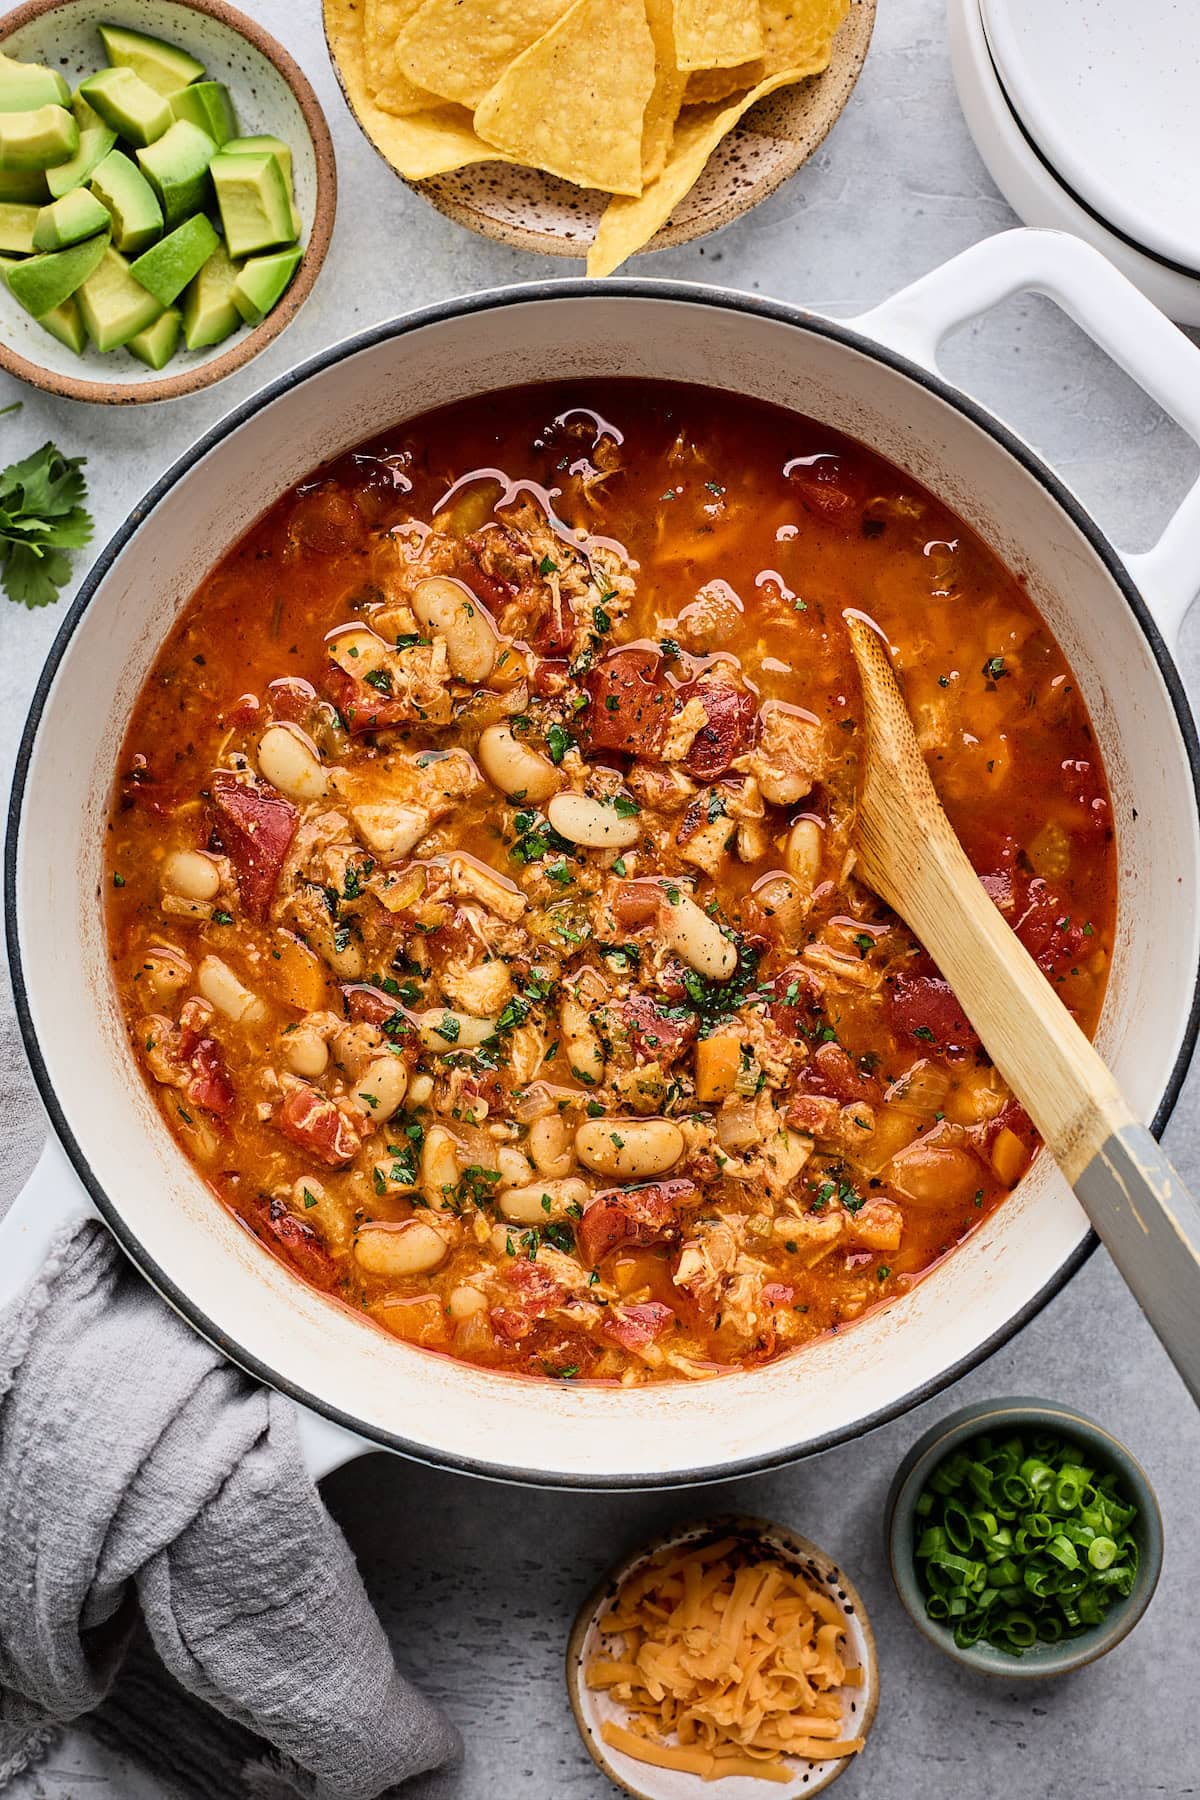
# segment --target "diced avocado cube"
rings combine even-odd
[[[6,171],[0,168],[0,200],[42,205],[48,196],[47,179],[43,171]]]
[[[142,255],[131,266],[131,274],[164,306],[169,306],[197,274],[218,248],[220,240],[207,215],[197,213],[185,221]]]
[[[61,250],[111,228],[111,216],[105,206],[86,188],[78,188],[40,209],[34,233],[34,249],[41,251]]]
[[[213,81],[201,81],[180,90],[171,96],[169,103],[175,118],[192,123],[207,133],[218,147],[235,138],[237,133],[237,121],[232,98],[224,84]]]
[[[238,272],[230,258],[225,245],[221,243],[188,287],[184,296],[183,315],[185,341],[188,348],[194,350],[214,345],[232,333],[242,322],[232,296]]]
[[[154,145],[136,151],[137,162],[158,197],[168,229],[202,208],[210,197],[209,165],[216,151],[215,141],[196,125],[178,119]]]
[[[256,326],[272,310],[284,293],[302,259],[303,251],[299,246],[292,246],[284,250],[251,258],[243,264],[234,287],[232,297],[242,319],[247,325]]]
[[[42,171],[75,155],[79,147],[79,130],[72,114],[59,104],[48,104],[31,111],[0,113],[0,168],[18,171]]]
[[[78,355],[82,354],[86,346],[87,335],[77,298],[71,297],[41,316],[37,322],[43,328]]]
[[[102,70],[82,82],[78,91],[100,116],[103,121],[136,146],[143,147],[153,142],[169,128],[174,119],[167,100],[129,68],[117,67]]]
[[[77,297],[89,337],[98,350],[107,351],[127,343],[131,338],[155,323],[163,309],[157,300],[133,279],[126,258],[109,248],[94,273],[79,288]]]
[[[99,33],[110,64],[129,68],[161,95],[168,96],[204,76],[205,66],[187,52],[155,37],[118,25],[100,24]]]
[[[298,239],[301,233],[301,221],[295,205],[292,150],[285,141],[271,134],[257,134],[233,139],[223,146],[226,153],[251,155],[267,153],[275,155],[280,164],[291,204],[292,220],[292,237]]]
[[[93,126],[81,126],[79,148],[74,157],[64,163],[46,171],[46,183],[53,198],[61,198],[73,189],[86,183],[95,168],[117,144],[117,133],[110,127],[99,123]]]
[[[71,108],[82,133],[85,129],[103,126],[105,122],[80,89],[76,89],[71,99]]]
[[[69,104],[70,92],[67,82],[60,74],[39,64],[19,62],[0,52],[0,112],[30,111],[51,103],[65,107]]]
[[[171,307],[165,310],[155,322],[130,338],[125,348],[154,371],[162,369],[174,353],[178,345],[182,327],[182,318],[179,309]]]
[[[92,193],[105,206],[112,217],[114,247],[123,254],[137,255],[160,236],[163,226],[162,212],[155,193],[137,165],[121,152],[114,149],[105,157],[93,172],[90,184]]]
[[[77,291],[99,266],[107,250],[109,241],[106,233],[61,251],[34,256],[10,269],[6,279],[11,292],[32,316],[39,320]]]
[[[34,234],[39,212],[39,207],[27,203],[0,201],[0,251],[18,255],[30,255],[35,248]]]
[[[229,155],[223,150],[212,159],[210,168],[230,257],[238,258],[288,243],[293,237],[291,201],[278,158],[270,153]]]

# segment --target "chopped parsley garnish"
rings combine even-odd
[[[385,669],[375,669],[368,672],[363,676],[363,680],[383,695],[390,697],[393,692],[391,673]]]
[[[543,578],[558,571],[558,564],[548,555],[544,555],[539,563],[538,568],[539,573]]]
[[[561,764],[568,751],[575,745],[575,739],[562,725],[555,723],[548,728],[546,735],[547,750],[551,760],[556,766]]]
[[[983,664],[982,672],[985,678],[991,682],[995,682],[1004,677],[1008,672],[1006,668],[1005,658],[1001,655],[993,655]]]

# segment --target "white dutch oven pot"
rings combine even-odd
[[[321,1298],[265,1253],[218,1204],[175,1147],[132,1062],[108,973],[100,892],[104,822],[120,740],[136,694],[173,619],[213,564],[278,495],[317,464],[403,419],[465,396],[561,377],[639,376],[713,385],[805,412],[856,437],[936,492],[1024,579],[1081,680],[1113,787],[1120,865],[1118,944],[1099,1042],[1136,1109],[1160,1129],[1176,1096],[1196,1032],[1198,842],[1196,737],[1168,648],[1200,579],[1200,483],[1148,555],[1120,557],[1081,506],[1021,441],[935,373],[937,345],[951,328],[1024,288],[1046,293],[1072,315],[1195,438],[1200,439],[1200,353],[1093,251],[1069,237],[1021,230],[984,242],[850,325],[732,293],[634,280],[518,287],[432,308],[349,340],[280,380],[209,433],[160,481],[100,558],[63,626],[32,707],[15,780],[7,858],[9,944],[24,1039],[56,1137],[9,1221],[0,1250],[0,1299],[29,1273],[63,1219],[91,1203],[146,1278],[200,1331],[243,1367],[308,1408],[310,1462],[318,1474],[366,1447],[387,1447],[448,1467],[520,1481],[598,1487],[672,1484],[767,1467],[850,1437],[929,1396],[997,1347],[1060,1287],[1093,1247],[1086,1220],[1048,1158],[1041,1158],[1008,1202],[906,1298],[830,1339],[754,1373],[619,1392],[513,1379],[414,1350]]]

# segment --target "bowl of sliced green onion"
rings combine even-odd
[[[1011,1678],[1046,1678],[1081,1667],[1110,1651],[1133,1629],[1152,1599],[1162,1565],[1162,1520],[1154,1492],[1138,1460],[1110,1432],[1067,1406],[1024,1398],[1007,1398],[966,1407],[937,1424],[914,1445],[899,1468],[889,1496],[886,1531],[891,1568],[900,1598],[917,1627],[943,1652],[979,1672]]]

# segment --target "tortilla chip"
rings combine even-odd
[[[683,102],[687,105],[717,101],[759,84],[769,76],[791,68],[807,67],[810,73],[817,73],[827,65],[832,49],[832,40],[849,10],[850,0],[760,0],[764,35],[764,53],[751,62],[726,69],[700,69],[691,73]]]
[[[663,174],[636,199],[614,198],[605,210],[587,258],[587,274],[595,278],[608,275],[652,238],[696,182],[715,147],[756,102],[777,89],[804,78],[810,71],[805,67],[778,72],[731,103],[692,108],[682,114]]]
[[[483,161],[509,161],[505,155],[476,136],[469,113],[450,105],[399,118],[377,107],[368,90],[365,73],[362,13],[357,0],[324,0],[324,21],[330,52],[337,66],[349,104],[376,148],[401,175],[416,181]]]
[[[708,104],[727,99],[754,86],[761,73],[761,57],[752,62],[725,69],[696,70],[689,73],[684,98],[684,105]]]
[[[474,109],[515,60],[554,25],[566,13],[573,0],[424,0],[400,33],[395,48],[397,65],[410,81],[450,100]],[[535,110],[543,96],[534,96]]]
[[[655,46],[646,18],[645,0],[575,0],[563,17],[508,68],[475,111],[475,130],[521,164],[545,170],[580,186],[634,197],[642,191],[642,122],[655,82]]]
[[[760,55],[764,49],[763,25],[758,0],[674,0],[674,33],[678,66],[683,70],[722,68],[743,63]]]
[[[688,80],[687,74],[678,68],[675,50],[673,24],[673,0],[646,0],[647,21],[654,41],[656,58],[655,83],[644,115],[642,141],[642,183],[655,181],[665,165]]]
[[[363,36],[365,76],[368,90],[377,107],[400,116],[439,105],[438,98],[407,79],[398,68],[395,58],[395,42],[402,28],[421,4],[423,0],[363,0]]]

